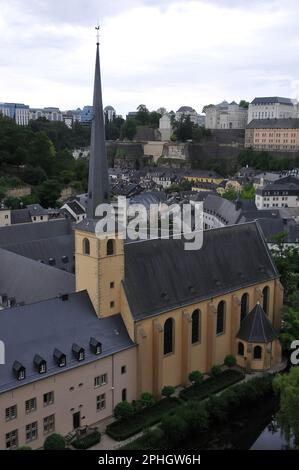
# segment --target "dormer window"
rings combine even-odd
[[[73,354],[78,361],[83,361],[85,357],[85,352],[84,348],[81,347],[75,343],[72,346],[72,350]]]
[[[34,361],[33,361],[36,368],[39,374],[43,374],[46,373],[47,369],[47,364],[45,360],[40,356],[37,353],[34,357]]]
[[[13,365],[13,371],[17,379],[18,380],[20,381],[25,379],[26,377],[26,369],[20,362],[16,361],[15,361]]]
[[[65,367],[66,365],[66,355],[64,353],[57,349],[55,349],[53,355],[55,361],[59,368],[60,367]]]
[[[99,341],[92,337],[90,339],[90,348],[93,354],[98,355],[102,353],[102,345]]]

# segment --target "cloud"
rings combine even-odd
[[[0,26],[2,41],[0,56],[0,101],[23,101],[33,106],[58,106],[63,109],[80,107],[91,102],[95,47],[95,33],[93,27],[99,18],[101,25],[101,55],[104,102],[113,105],[121,114],[133,109],[142,102],[152,109],[165,106],[169,109],[176,109],[183,105],[190,105],[200,111],[206,103],[228,100],[250,99],[263,95],[298,96],[298,64],[297,59],[299,43],[297,22],[299,7],[297,1],[255,0],[202,0],[192,1],[120,0],[113,2],[98,0],[54,0],[50,1],[38,0],[0,0]]]

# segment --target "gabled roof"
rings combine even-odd
[[[172,239],[156,239],[125,244],[125,274],[124,287],[133,316],[135,321],[164,312],[235,291],[245,287],[270,280],[278,277],[278,273],[274,265],[258,223],[252,222],[217,229],[204,231],[202,248],[195,251],[188,251],[184,249],[184,240]]]
[[[2,310],[0,316],[0,323],[1,339],[5,344],[6,361],[5,365],[1,365],[0,386],[0,393],[9,390],[40,380],[40,375],[34,366],[33,359],[37,354],[47,361],[47,371],[42,378],[48,377],[75,368],[134,346],[134,344],[129,337],[124,324],[120,315],[115,315],[99,319],[96,314],[86,291],[71,294],[66,300],[57,298],[20,307]],[[17,380],[13,372],[13,363],[18,360],[26,369],[26,379],[21,381]],[[85,349],[85,360],[78,362],[72,353],[72,343],[76,343]],[[96,355],[90,351],[89,342],[92,335],[102,344],[102,355]],[[66,355],[66,366],[61,369],[58,366],[53,353],[57,349]]]
[[[278,338],[278,332],[275,330],[266,314],[263,309],[259,302],[250,313],[244,318],[242,322],[238,333],[237,334],[237,338],[251,343],[268,343]]]

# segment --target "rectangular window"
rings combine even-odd
[[[126,372],[126,365],[125,365],[121,367],[121,374],[125,374]]]
[[[101,410],[105,409],[106,405],[106,399],[105,394],[101,394],[96,397],[96,405],[97,411],[101,411]]]
[[[30,442],[37,439],[38,435],[38,425],[37,421],[30,424],[26,425],[26,442]]]
[[[5,437],[6,445],[6,449],[14,449],[18,447],[18,430],[14,430],[6,434]]]
[[[27,414],[36,410],[37,406],[37,403],[36,398],[34,398],[27,400],[25,403],[25,410]]]
[[[48,416],[43,419],[43,427],[44,435],[49,434],[55,431],[55,415],[53,414],[49,416]]]
[[[48,406],[54,403],[54,391],[50,391],[52,392],[45,393],[43,396],[43,402],[44,406]]]
[[[17,416],[17,405],[12,405],[14,406],[7,407],[5,413],[5,417],[6,421],[9,421],[15,419]]]
[[[111,301],[110,304],[110,308],[114,308],[115,304],[114,301]]]
[[[104,374],[103,374],[94,378],[94,387],[96,388],[107,384],[108,382],[108,378],[106,373]]]
[[[110,288],[113,289],[115,285],[114,282],[110,282]]]

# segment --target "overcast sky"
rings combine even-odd
[[[95,54],[95,24],[99,21],[101,25],[101,59],[104,105],[112,104],[118,113],[125,114],[142,103],[152,110],[162,106],[175,111],[182,105],[193,106],[199,113],[205,104],[244,99],[251,100],[256,96],[271,96],[275,95],[299,98],[299,0],[198,0],[194,1],[156,0],[0,0],[0,101],[23,102],[33,107],[57,106],[64,110],[91,104]]]

